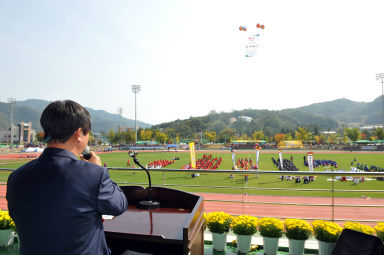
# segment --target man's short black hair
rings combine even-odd
[[[53,102],[46,107],[43,112],[41,116],[40,121],[42,127],[44,131],[44,135],[45,141],[56,143],[64,143],[69,140],[69,139],[78,128],[82,128],[84,136],[91,130],[90,114],[84,107],[77,103],[73,101],[69,100],[64,101],[57,101]]]

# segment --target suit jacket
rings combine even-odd
[[[20,250],[21,254],[41,255],[46,254],[88,254],[92,255],[105,254],[111,254],[105,239],[101,214],[114,215],[121,215],[127,208],[127,200],[122,190],[112,181],[106,168],[84,161],[78,160],[71,152],[56,148],[46,148],[40,157],[19,168],[9,176],[7,187],[7,197],[10,216],[14,219],[19,236],[21,245]]]

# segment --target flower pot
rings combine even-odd
[[[336,242],[330,242],[332,243],[325,242],[318,240],[319,246],[319,255],[331,255],[334,248],[335,248],[336,244]]]
[[[237,248],[239,252],[243,253],[247,253],[249,252],[251,247],[252,235],[237,235]]]
[[[10,229],[5,229],[7,230],[0,230],[0,246],[8,246],[8,243],[11,238],[11,233],[14,231]]]
[[[227,235],[227,233],[221,233],[223,234],[216,233],[212,233],[213,249],[217,251],[223,251],[225,250]]]
[[[303,255],[304,253],[304,248],[305,240],[301,240],[289,239],[289,254],[292,255]]]
[[[264,254],[267,255],[276,255],[277,253],[278,248],[279,238],[277,238],[263,237],[263,244]]]

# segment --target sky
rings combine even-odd
[[[206,115],[212,110],[219,112],[229,112],[233,110],[256,109],[278,110],[303,106],[343,98],[361,102],[371,102],[382,94],[381,83],[376,80],[376,74],[384,72],[384,14],[384,1],[328,0],[317,1],[299,0],[230,0],[63,0],[0,0],[0,102],[7,102],[7,98],[14,98],[20,101],[28,99],[60,100],[69,99],[76,101],[84,106],[117,114],[119,108],[123,109],[123,117],[135,119],[135,98],[131,85],[141,85],[141,89],[136,98],[137,119],[150,124],[155,124]],[[245,57],[245,47],[248,36],[259,32],[259,46],[255,57]],[[265,30],[256,29],[256,24],[264,24]],[[239,26],[247,26],[247,32],[239,31]]]

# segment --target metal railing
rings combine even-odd
[[[380,205],[368,205],[360,204],[356,205],[344,204],[335,204],[335,193],[340,192],[382,193],[384,193],[384,190],[359,190],[335,189],[334,183],[336,178],[340,176],[363,177],[379,177],[384,178],[384,172],[354,172],[328,171],[324,172],[294,171],[272,171],[266,170],[262,171],[256,170],[203,170],[199,169],[193,170],[187,169],[183,170],[177,169],[147,169],[153,173],[161,173],[163,174],[161,186],[166,187],[197,188],[230,189],[241,190],[241,200],[224,200],[204,199],[208,202],[234,203],[249,204],[280,205],[285,206],[307,206],[330,207],[332,208],[332,218],[323,220],[342,221],[377,222],[377,220],[365,220],[335,219],[335,208],[338,207],[371,208],[384,208],[384,204]],[[224,186],[202,185],[187,185],[166,183],[165,173],[189,173],[194,174],[198,173],[221,174],[252,175],[256,175],[299,176],[327,176],[332,178],[330,189],[302,189],[280,188],[269,188],[251,187],[245,186],[245,181],[242,182],[242,186]],[[331,203],[310,203],[293,203],[271,202],[249,201],[244,201],[244,195],[246,190],[286,191],[292,191],[303,192],[307,191],[312,192],[330,192]],[[108,167],[108,170],[137,172],[145,170],[136,168]],[[117,182],[120,185],[138,185],[147,186],[148,182],[142,183]],[[0,168],[0,171],[12,171],[15,169],[4,168]],[[301,218],[307,220],[313,220],[318,218]],[[257,217],[261,215],[253,215]],[[3,183],[2,185],[7,185]]]
[[[339,189],[335,189],[334,182],[335,184],[336,177],[344,176],[359,177],[379,177],[384,178],[384,172],[358,172],[336,171],[313,172],[307,171],[280,171],[266,170],[262,171],[254,170],[204,170],[198,169],[194,170],[166,169],[160,168],[162,169],[150,169],[148,170],[154,173],[163,173],[163,180],[162,187],[169,187],[194,188],[229,189],[241,190],[242,201],[236,200],[221,200],[205,199],[205,201],[210,202],[236,203],[247,204],[281,205],[294,206],[308,206],[331,207],[332,215],[330,219],[325,219],[323,220],[342,221],[377,222],[377,220],[367,220],[361,219],[357,220],[347,219],[335,219],[335,207],[368,208],[384,208],[384,204],[380,205],[369,205],[359,204],[355,205],[345,204],[335,204],[335,193],[340,192],[378,193],[384,193],[384,190],[363,190]],[[245,181],[242,182],[242,186],[221,186],[169,184],[166,183],[165,173],[198,173],[221,174],[252,175],[267,175],[290,176],[327,176],[332,178],[329,189],[302,189],[280,188],[267,188],[251,187],[245,186]],[[244,201],[244,193],[248,190],[284,191],[292,191],[303,192],[307,191],[314,192],[330,192],[331,203],[326,204],[306,203],[292,203],[270,202]],[[108,167],[109,170],[123,170],[144,171],[139,169],[113,167]],[[117,183],[126,185],[131,184],[147,186],[147,183]],[[313,220],[319,218],[301,218],[308,220]],[[261,215],[253,215],[257,217]]]

